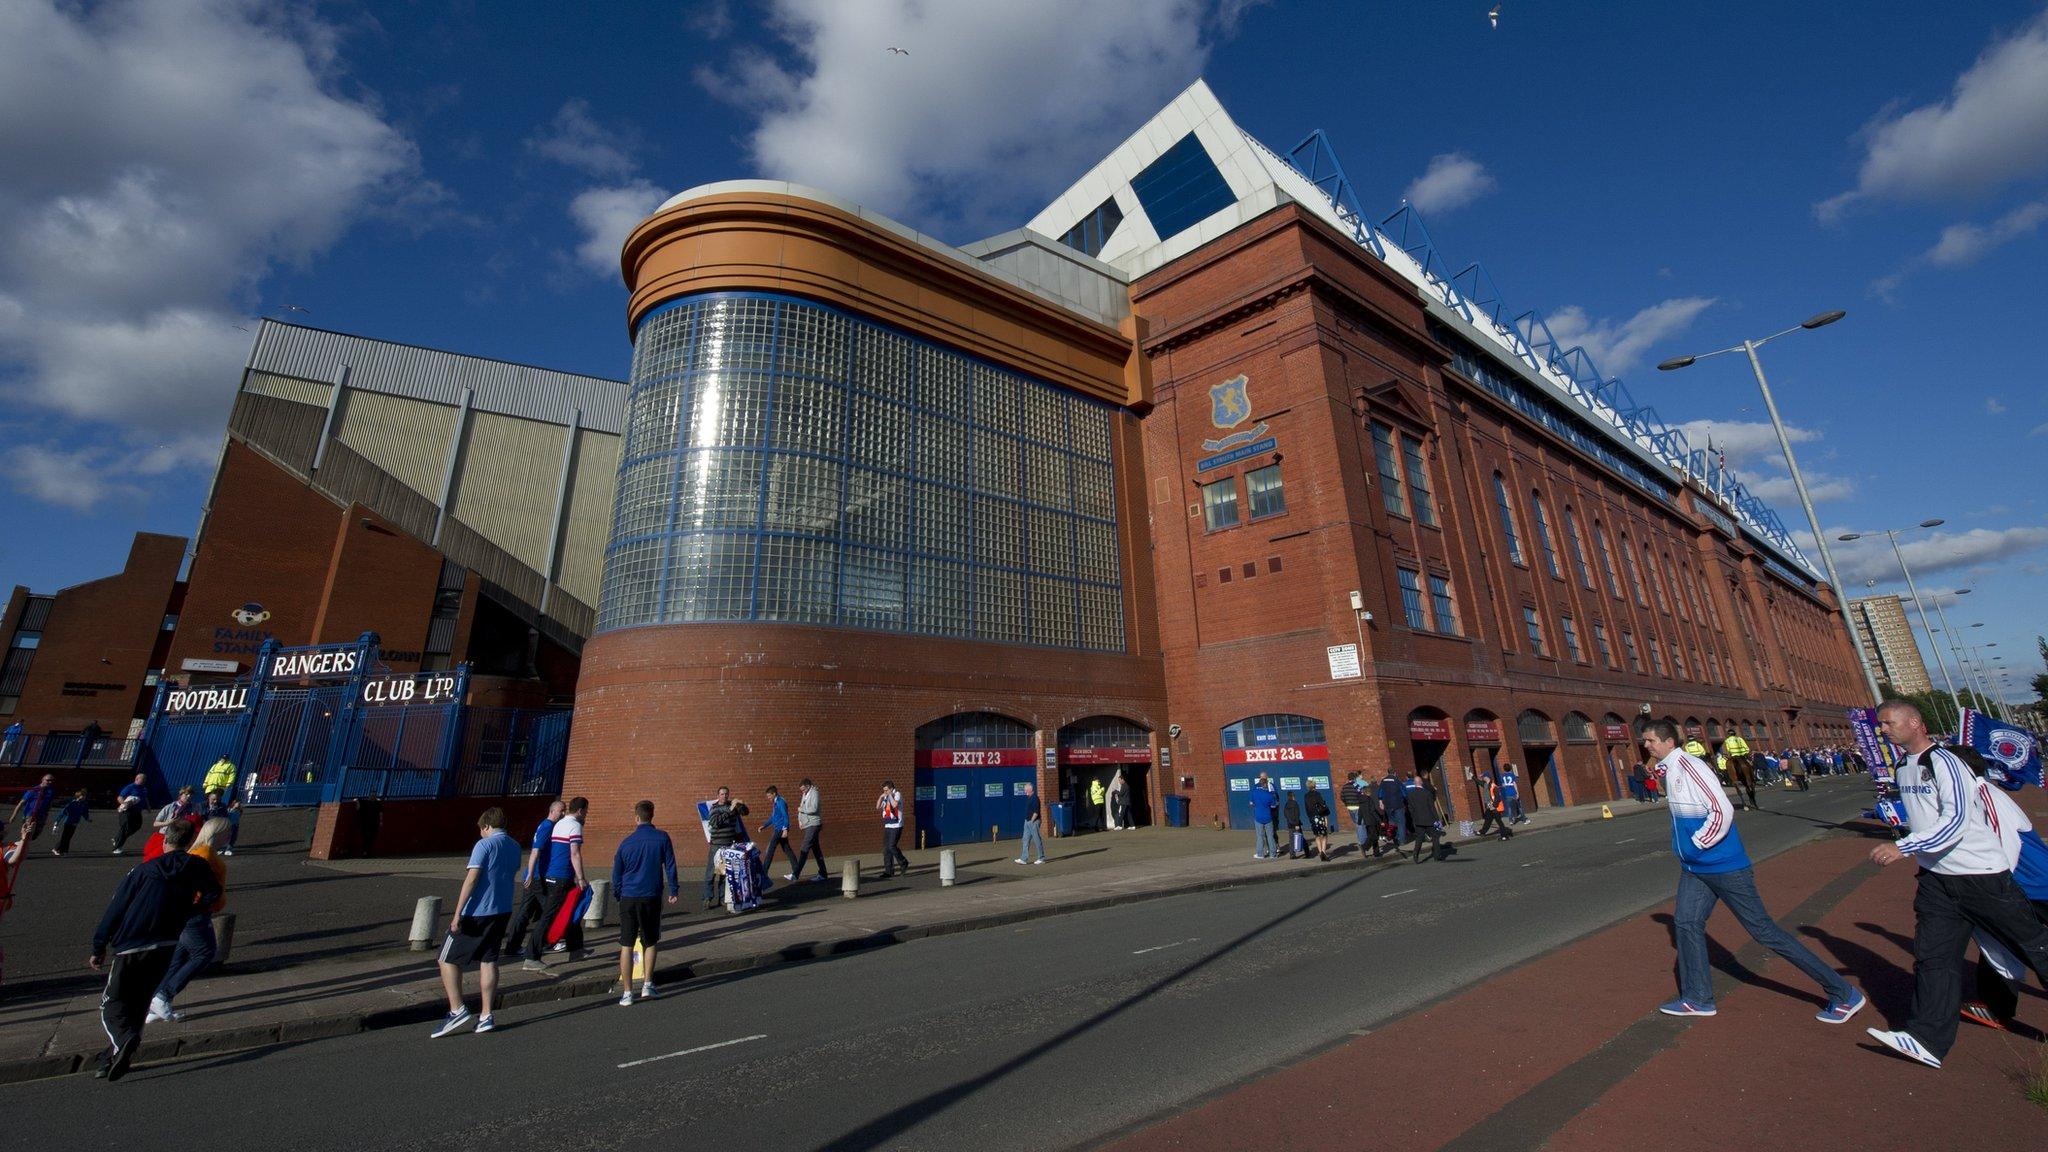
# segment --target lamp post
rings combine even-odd
[[[1963,642],[1947,620],[1941,602],[1941,593],[1935,593],[1930,596],[1934,603],[1937,615],[1942,621],[1941,629],[1950,648],[1951,654],[1955,656],[1957,668],[1964,676],[1966,688],[1977,691],[1981,697],[1983,693],[1981,685],[1971,682],[1971,676],[1963,655]],[[1970,593],[1972,589],[1961,589],[1950,592],[1950,596],[1962,596]],[[1930,636],[1930,646],[1934,646],[1932,634]]]
[[[1851,655],[1862,669],[1870,699],[1875,703],[1880,698],[1875,679],[1868,664],[1859,655],[1854,622],[1849,612],[1848,599],[1841,583],[1791,445],[1756,350],[1770,341],[1797,331],[1817,329],[1839,321],[1847,314],[1840,309],[1816,314],[1800,324],[1757,340],[1745,340],[1741,344],[1702,354],[1670,358],[1658,364],[1658,371],[1671,371],[1687,367],[1702,359],[1738,351],[1745,353],[1750,364],[1820,554],[1829,583],[1837,598],[1839,613],[1844,624]]]
[[[1940,518],[1932,518],[1906,528],[1880,530],[1888,538],[1905,578],[1929,640],[1929,647],[1933,652],[1952,700],[1956,698],[1954,683],[1948,672],[1947,665],[1943,659],[1924,605],[1896,539],[1900,533],[1918,528],[1933,528],[1946,522]],[[1868,533],[1847,533],[1838,538],[1844,542],[1858,540]],[[1956,707],[1962,707],[1958,699]]]
[[[2010,722],[2009,716],[2001,699],[1992,696],[1989,700],[1989,707],[1997,718]],[[1982,652],[1975,646],[1971,646],[1970,650],[1975,661],[1982,667],[1985,658]],[[1993,641],[1982,645],[1983,650],[1998,647],[1997,642]],[[1982,622],[1971,625],[1973,627],[1983,627]]]

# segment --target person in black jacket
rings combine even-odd
[[[1435,795],[1415,773],[1410,773],[1402,793],[1406,816],[1414,846],[1415,863],[1423,862],[1422,843],[1426,837],[1430,844],[1430,858],[1434,860],[1439,856],[1441,835]]]
[[[1377,787],[1380,804],[1382,821],[1385,826],[1387,835],[1393,842],[1397,852],[1408,837],[1408,823],[1402,785],[1390,768]]]
[[[1290,859],[1300,859],[1305,854],[1295,849],[1295,845],[1302,843],[1302,815],[1299,803],[1293,792],[1285,792],[1282,808],[1282,817],[1288,832],[1288,855]]]
[[[1325,862],[1329,861],[1330,807],[1320,788],[1311,785],[1307,791],[1305,804],[1310,833],[1314,838],[1318,859]]]
[[[140,1043],[150,999],[169,969],[179,937],[194,910],[208,908],[222,893],[210,867],[185,852],[195,834],[191,822],[180,820],[167,825],[163,832],[164,854],[131,870],[116,890],[93,937],[89,966],[95,971],[109,970],[101,1007],[102,1023],[113,1044],[103,1057],[97,1075],[111,1081],[124,1076]]]

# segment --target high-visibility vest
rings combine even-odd
[[[224,793],[233,783],[237,774],[236,766],[227,757],[221,757],[209,768],[203,780],[203,789],[207,791]]]

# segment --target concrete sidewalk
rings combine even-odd
[[[878,881],[879,831],[864,858],[859,898],[841,899],[837,855],[829,882],[780,883],[754,913],[671,914],[666,920],[658,979],[664,982],[809,960],[883,945],[1171,895],[1289,878],[1327,869],[1394,866],[1394,859],[1361,858],[1347,829],[1334,836],[1332,861],[1253,860],[1249,831],[1150,828],[1050,840],[1047,866],[1014,864],[1015,841],[956,847],[957,885],[940,885],[937,849],[911,850],[912,872]],[[251,948],[268,951],[256,970],[243,969],[241,942],[230,968],[195,983],[178,1002],[188,1021],[151,1026],[140,1060],[151,1062],[433,1020],[444,1010],[430,956],[404,950],[411,896],[437,894],[451,902],[463,867],[461,857],[301,863],[284,853],[250,871],[295,871],[273,888],[237,886],[250,858],[246,851],[234,860],[229,897]],[[52,971],[40,976],[45,995],[9,998],[0,1008],[0,1082],[66,1074],[88,1065],[107,1043],[98,1023],[98,982]],[[603,929],[590,936],[596,951],[587,959],[551,965],[546,975],[503,968],[499,1001],[506,1008],[604,992],[616,981],[615,934]],[[282,959],[308,934],[296,927],[323,901],[356,904],[374,898],[378,904],[357,909],[385,946],[355,946],[339,957],[319,946],[306,963]],[[1601,805],[1535,811],[1521,834],[1602,819]],[[82,930],[63,933],[60,947],[78,972],[103,891],[93,898]],[[700,878],[686,867],[679,910],[695,908]],[[6,924],[10,965],[26,925],[12,913]],[[1611,809],[1618,819],[1661,810],[1627,801]],[[827,837],[828,849],[845,850],[849,836]]]

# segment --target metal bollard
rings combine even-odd
[[[437,933],[442,899],[436,895],[418,898],[408,938],[410,951],[430,951]]]
[[[856,897],[859,889],[859,864],[857,859],[848,859],[843,863],[842,874],[842,897],[851,899]]]
[[[589,881],[592,892],[591,902],[585,913],[582,923],[586,929],[594,929],[602,927],[608,910],[609,896],[609,878],[598,878]]]
[[[224,967],[229,961],[234,940],[236,919],[235,914],[231,912],[222,912],[213,915],[211,919],[217,943],[216,966]]]
[[[954,849],[943,849],[940,854],[939,867],[939,875],[942,886],[949,887],[954,885],[956,876],[956,861]]]

